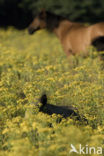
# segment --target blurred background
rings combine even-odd
[[[94,23],[102,21],[104,21],[104,0],[63,0],[0,0],[0,28],[1,26],[5,27],[10,25],[14,26],[19,29],[22,29],[27,27],[32,20],[33,18],[36,14],[41,8],[45,8],[46,10],[56,14],[59,15],[66,17],[72,21],[77,21],[81,22]]]

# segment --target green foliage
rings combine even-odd
[[[51,0],[45,1],[47,0],[20,0],[22,1],[14,0],[4,0],[0,1],[0,16],[3,22],[6,23],[5,19],[6,20],[7,20],[9,24],[14,24],[18,26],[18,23],[21,23],[22,25],[27,23],[26,27],[28,25],[31,14],[34,16],[36,15],[38,11],[42,8],[45,8],[46,10],[59,15],[64,16],[68,18],[73,21],[90,22],[95,23],[95,22],[104,20],[103,13],[104,15],[104,1],[102,0],[82,0],[75,1],[71,0]]]
[[[104,13],[103,9],[104,11],[104,1],[102,0],[99,1],[95,0],[86,0],[88,1],[84,0],[83,1],[81,0],[76,1],[70,0],[56,0],[58,1],[54,0],[47,0],[49,1],[43,0],[39,0],[35,1],[31,0],[23,0],[21,3],[23,8],[26,4],[31,11],[32,9],[33,14],[37,13],[35,12],[42,8],[46,8],[45,9],[60,15],[66,16],[67,17],[71,20],[79,20],[88,21],[86,20],[91,21],[96,21],[96,18],[99,18],[99,21],[102,17],[103,19],[102,14]]]
[[[86,59],[77,56],[67,59],[61,47],[59,42],[55,36],[45,31],[39,31],[34,34],[35,35],[29,36],[26,31],[18,31],[11,28],[7,30],[0,30],[0,77],[0,155],[3,156],[15,156],[13,155],[24,156],[22,155],[29,156],[39,155],[46,156],[64,156],[69,155],[70,148],[70,144],[73,144],[78,149],[79,144],[92,146],[96,147],[100,146],[104,148],[104,72],[101,68],[102,64],[97,55],[96,57],[96,51],[89,51],[89,55]],[[82,114],[87,118],[89,123],[88,126],[75,121],[69,118],[67,119],[62,119],[62,122],[58,123],[56,122],[60,116],[53,114],[52,116],[39,112],[38,105],[40,104],[39,99],[43,92],[47,92],[46,93],[48,97],[48,102],[55,105],[71,105],[75,107],[79,110],[80,114]]]

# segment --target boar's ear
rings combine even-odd
[[[43,9],[41,9],[39,16],[41,19],[45,19],[46,17],[46,11],[43,7]]]

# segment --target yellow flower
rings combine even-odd
[[[2,132],[2,134],[8,133],[9,129],[7,128],[5,128]]]

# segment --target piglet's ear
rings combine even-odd
[[[42,8],[39,15],[41,19],[45,19],[46,17],[46,11],[43,7],[43,10]]]

